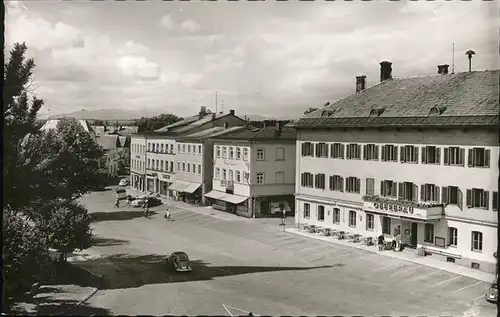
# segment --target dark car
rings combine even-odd
[[[498,282],[494,281],[488,291],[485,297],[486,300],[490,302],[497,302],[498,300],[498,288],[497,283]]]
[[[177,251],[178,252],[174,252],[168,257],[167,261],[167,265],[173,270],[177,272],[191,272],[192,270],[191,264],[188,256],[185,252]]]
[[[147,201],[148,203],[148,208],[154,207],[157,206],[162,205],[162,201],[159,199],[155,197],[151,197],[142,196],[130,199],[132,207],[144,207],[145,202]]]

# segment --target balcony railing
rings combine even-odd
[[[401,216],[418,219],[426,220],[437,219],[441,218],[444,212],[444,205],[437,202],[419,202],[400,199],[393,199],[377,196],[379,195],[366,195],[363,197],[364,203],[364,209],[371,210],[375,212],[381,213],[389,215]]]

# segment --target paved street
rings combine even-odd
[[[114,314],[181,315],[212,314],[223,315],[241,315],[250,311],[256,315],[436,315],[462,316],[496,316],[496,306],[484,301],[484,295],[488,287],[487,283],[428,267],[280,231],[279,219],[259,220],[229,220],[179,209],[171,209],[173,222],[163,221],[164,205],[150,209],[159,212],[146,220],[142,215],[142,210],[129,207],[113,208],[114,190],[88,194],[82,200],[95,219],[93,226],[98,244],[85,252],[95,256],[79,263],[104,276],[104,286],[89,302],[90,306],[108,309]],[[194,271],[190,274],[174,274],[165,269],[165,255],[178,250],[187,251],[193,263]]]

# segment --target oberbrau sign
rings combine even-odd
[[[408,213],[413,214],[414,210],[415,209],[411,206],[402,206],[404,205],[386,203],[375,202],[373,205],[375,209],[391,211],[392,212],[397,212]]]

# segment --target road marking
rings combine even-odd
[[[419,279],[428,277],[437,273],[444,272],[440,270],[436,270],[432,272],[424,275],[418,276],[417,276],[416,280],[420,280]]]
[[[449,282],[458,278],[459,278],[463,277],[460,275],[458,275],[454,277],[443,281],[437,283],[432,285],[429,286],[432,287],[444,284]]]
[[[483,283],[483,281],[479,281],[475,283],[464,287],[454,291],[452,292],[459,292],[468,288],[473,287],[482,283]]]
[[[230,316],[233,317],[233,316],[227,307],[223,304],[222,305],[223,307]]]
[[[209,221],[213,220],[213,218],[202,217],[201,219],[198,219],[190,223],[193,224],[198,224]]]
[[[222,305],[225,309],[230,315],[231,316],[235,316],[233,315],[232,315],[229,309],[236,310],[249,315],[250,311],[248,311],[238,308],[223,304]],[[260,316],[260,315],[252,313],[253,316]]]
[[[400,261],[398,260],[397,262],[390,264],[378,269],[372,271],[372,273],[381,271],[387,268],[389,268],[397,265],[403,262],[404,261]]]
[[[416,267],[409,268],[409,269],[397,272],[391,275],[391,277],[406,273],[410,271],[411,271],[415,270],[419,268],[419,266],[414,266]]]

